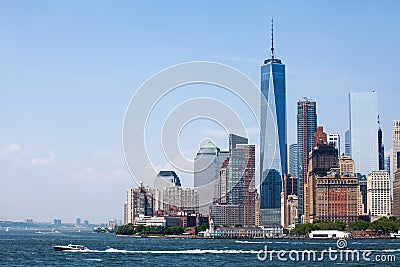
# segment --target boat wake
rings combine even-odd
[[[112,248],[109,248],[105,250],[87,250],[83,252],[107,253],[121,253],[142,254],[256,254],[260,251],[250,250],[204,250],[200,249],[184,250],[160,250],[142,251],[128,250],[124,250]]]

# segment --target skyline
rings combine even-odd
[[[378,93],[379,111],[386,153],[390,154],[392,122],[398,118],[393,110],[400,95],[396,79],[400,54],[395,52],[400,43],[397,14],[400,10],[400,5],[395,1],[386,1],[387,5],[366,1],[363,6],[343,1],[333,4],[316,2],[283,4],[258,2],[254,5],[229,5],[225,2],[186,6],[177,3],[159,3],[155,7],[150,4],[125,2],[119,6],[101,2],[25,2],[1,2],[2,15],[0,32],[4,38],[0,49],[2,81],[0,85],[1,119],[3,125],[0,135],[0,168],[2,175],[0,193],[0,220],[7,219],[24,220],[32,217],[35,221],[59,219],[73,222],[76,217],[87,218],[91,223],[121,218],[126,189],[136,186],[130,178],[123,159],[121,135],[124,112],[137,87],[152,75],[172,65],[194,60],[214,61],[232,66],[246,74],[259,86],[259,68],[265,58],[269,56],[269,19],[274,16],[275,53],[286,65],[288,145],[296,142],[296,101],[304,96],[317,100],[318,125],[323,125],[327,132],[340,133],[344,145],[344,134],[348,126],[348,93],[374,90]],[[211,138],[221,148],[228,147],[227,136],[222,135],[219,126],[196,122],[181,134],[182,148],[187,156],[194,157],[201,138]],[[225,95],[214,91],[214,87],[197,85],[203,93],[219,98]],[[68,202],[71,198],[81,200],[85,205],[71,207]],[[253,133],[248,142],[257,144],[258,133]],[[156,157],[155,165],[164,169],[163,159]],[[186,96],[198,96],[189,91],[173,103],[178,103]],[[158,110],[167,111],[169,106],[164,103]],[[150,147],[157,151],[155,142]],[[182,179],[186,177],[177,172]]]

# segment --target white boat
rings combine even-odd
[[[88,248],[84,246],[78,245],[69,244],[68,246],[60,246],[62,245],[57,246],[53,246],[54,250],[57,251],[85,251],[89,250]]]
[[[309,238],[315,239],[319,238],[320,239],[329,239],[346,238],[350,238],[351,236],[352,235],[348,232],[346,232],[335,230],[314,230],[309,234]]]
[[[400,230],[396,233],[390,233],[390,237],[393,238],[400,238]]]
[[[6,227],[5,231],[8,232],[9,232],[10,227]]]

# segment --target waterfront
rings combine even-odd
[[[295,264],[290,259],[285,262],[279,261],[275,255],[273,261],[259,261],[257,256],[259,251],[264,250],[266,245],[269,251],[276,250],[315,250],[320,251],[331,248],[336,250],[336,240],[275,239],[256,239],[250,240],[220,239],[153,238],[120,238],[112,234],[102,234],[87,232],[59,232],[28,230],[12,230],[8,232],[0,231],[0,266],[7,266],[139,266],[265,266],[291,266]],[[395,262],[378,263],[374,261],[346,262],[341,261],[329,262],[329,257],[324,258],[327,265],[376,266],[398,266],[400,262],[400,239],[392,239],[384,240],[376,239],[358,240],[348,240],[348,249],[356,250],[372,250],[371,259],[376,255],[393,255],[397,258]],[[91,250],[87,252],[56,252],[51,246],[58,245],[68,245],[69,243],[87,246]],[[300,266],[312,266],[319,265],[318,262],[299,261]]]

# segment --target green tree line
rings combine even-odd
[[[397,233],[400,228],[400,220],[393,216],[388,218],[387,217],[383,217],[373,222],[368,222],[361,220],[354,222],[349,222],[347,225],[343,222],[338,220],[333,222],[323,222],[317,221],[313,223],[301,224],[296,225],[295,229],[290,232],[291,235],[305,235],[315,230],[331,230],[350,231],[371,230],[383,234],[387,234],[395,232]]]
[[[132,224],[127,224],[125,225],[116,227],[115,231],[117,235],[179,235],[183,233],[184,232],[184,228],[180,226],[173,226],[165,228],[166,227],[158,226],[149,226],[139,225],[135,226]]]

